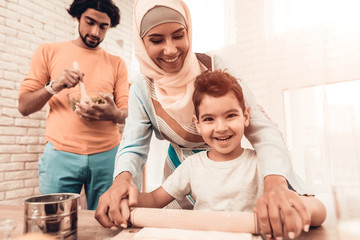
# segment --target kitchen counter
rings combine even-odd
[[[117,235],[116,239],[130,240],[134,238],[135,234],[141,229],[139,228],[132,228],[126,229],[112,230],[104,228],[98,223],[94,217],[95,211],[87,210],[78,210],[78,240],[99,240],[110,239]],[[17,224],[16,227],[11,236],[13,239],[22,235],[23,234],[24,216],[24,206],[8,205],[0,205],[0,218],[9,218],[15,220]],[[307,233],[302,233],[296,240],[337,240],[336,229],[333,224],[329,224],[325,223],[325,225],[317,228],[313,228]]]
[[[132,228],[126,229],[112,230],[104,228],[98,223],[94,217],[95,211],[87,210],[78,210],[78,240],[88,240],[92,239],[97,240],[110,239],[120,233],[121,239],[127,240],[131,240],[136,233],[141,229],[137,228]],[[6,205],[0,205],[0,218],[8,218],[12,219],[16,221],[16,227],[11,236],[13,239],[22,235],[24,228],[24,206]]]

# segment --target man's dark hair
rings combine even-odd
[[[88,9],[90,8],[98,11],[106,13],[109,17],[111,21],[111,27],[115,27],[119,24],[120,20],[120,12],[118,7],[114,4],[112,0],[74,0],[74,1],[67,10],[68,12],[71,16],[80,20],[81,15]]]

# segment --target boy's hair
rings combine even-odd
[[[242,89],[238,82],[236,78],[224,71],[220,70],[213,71],[206,71],[199,75],[196,79],[194,83],[194,92],[192,98],[194,106],[195,112],[196,117],[199,118],[199,106],[204,96],[207,95],[214,97],[220,97],[225,95],[229,92],[232,91],[237,99],[239,103],[242,110],[245,111],[245,106],[243,94]]]
[[[111,21],[111,26],[109,27],[115,27],[119,24],[120,20],[120,12],[118,7],[114,4],[112,0],[74,0],[73,2],[67,10],[68,12],[71,16],[80,20],[81,15],[88,9],[90,8],[107,14],[109,17]]]

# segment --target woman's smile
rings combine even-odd
[[[169,73],[175,73],[181,70],[184,60],[182,57],[183,54],[180,54],[175,57],[162,57],[158,58],[158,61],[154,61],[159,67]]]
[[[154,62],[158,67],[162,69],[168,73],[177,73],[182,69],[185,58],[187,53],[189,49],[189,42],[188,40],[187,31],[182,24],[170,22],[171,23],[167,23],[161,24],[153,28],[143,37],[143,41],[147,52],[149,56]]]
[[[170,63],[172,63],[179,59],[179,56],[173,58],[172,59],[168,58],[160,58],[164,61]]]

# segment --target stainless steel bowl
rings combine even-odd
[[[77,239],[77,212],[79,204],[79,194],[69,193],[57,193],[55,194],[47,194],[30,197],[24,199],[25,212],[24,217],[24,233],[33,232],[43,232],[54,236],[58,239],[75,240]]]

